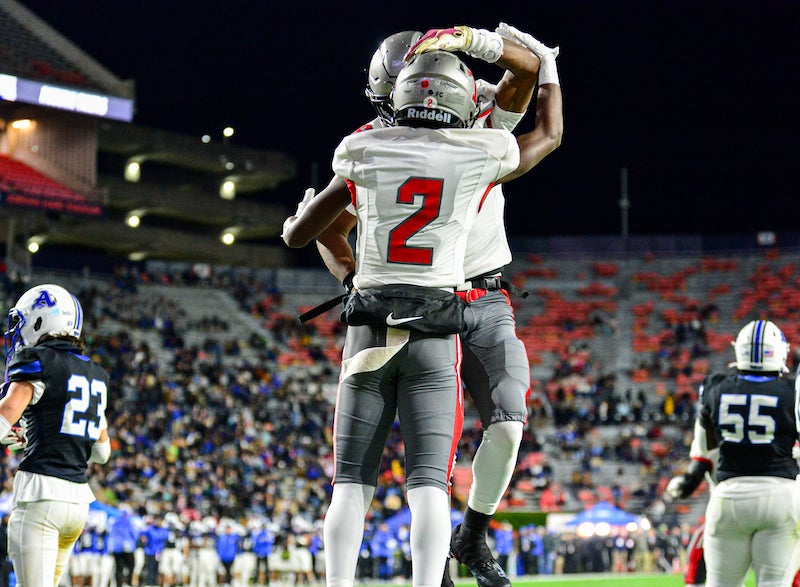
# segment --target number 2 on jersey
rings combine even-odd
[[[67,435],[84,437],[94,440],[99,438],[101,431],[100,425],[101,415],[105,413],[107,398],[107,387],[104,381],[98,380],[89,380],[85,376],[72,374],[68,381],[67,390],[69,399],[65,405],[60,432]],[[97,401],[92,401],[92,396],[97,396]]]
[[[432,265],[433,249],[429,247],[421,247],[411,246],[407,244],[410,238],[431,222],[439,215],[443,186],[443,179],[438,179],[412,177],[407,180],[399,187],[396,201],[400,204],[414,204],[416,196],[422,196],[422,206],[389,232],[388,262],[393,263],[424,265]]]
[[[771,416],[761,413],[761,407],[775,408],[778,404],[778,397],[756,394],[750,395],[725,393],[720,396],[719,423],[723,439],[728,442],[739,443],[745,439],[745,429],[748,441],[752,444],[770,444],[774,438],[776,426],[775,419]],[[749,409],[747,407],[749,397]]]

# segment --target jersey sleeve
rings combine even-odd
[[[509,131],[513,131],[525,115],[525,112],[513,112],[504,110],[495,104],[495,105],[489,117],[488,126],[495,129],[501,129]]]
[[[354,175],[355,160],[348,147],[348,139],[344,138],[340,143],[335,150],[332,163],[332,169],[334,174],[345,179],[352,180]]]
[[[520,153],[518,144],[514,136],[509,132],[503,132],[505,140],[505,152],[500,161],[500,170],[497,179],[501,178],[516,170],[519,166],[520,162]]]
[[[690,458],[694,460],[700,460],[709,462],[715,471],[718,458],[719,449],[709,448],[709,434],[713,433],[702,425],[700,418],[697,418],[695,421],[693,438],[690,449]]]
[[[15,354],[8,364],[6,373],[8,381],[26,381],[28,382],[40,380],[44,377],[41,357],[35,348],[23,348]]]

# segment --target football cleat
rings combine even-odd
[[[441,587],[454,587],[454,583],[450,575],[450,560],[452,558],[448,555],[445,565],[442,579],[441,583]]]
[[[454,529],[451,538],[451,555],[461,563],[465,565],[475,578],[479,587],[510,587],[511,583],[506,573],[494,558],[482,535],[478,535],[462,529],[462,525],[458,524]]]

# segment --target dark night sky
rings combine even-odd
[[[235,142],[252,147],[287,151],[301,162],[299,182],[269,196],[295,203],[311,180],[312,162],[318,162],[322,184],[328,181],[331,154],[339,139],[374,115],[363,93],[366,64],[382,38],[400,30],[433,28],[462,24],[492,29],[502,19],[562,49],[558,61],[565,102],[565,133],[562,146],[526,176],[507,186],[509,232],[515,235],[616,234],[620,232],[619,168],[629,167],[631,234],[796,229],[800,117],[796,89],[800,64],[800,3],[796,0],[550,0],[452,1],[416,3],[363,0],[328,2],[133,0],[58,2],[46,0],[20,1],[122,79],[133,78],[137,85],[137,123],[192,134],[216,133],[228,123],[237,129]],[[470,60],[475,73],[493,81],[500,78],[500,69]],[[529,129],[533,118],[525,118],[520,129]]]

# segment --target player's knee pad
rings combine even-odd
[[[516,453],[522,440],[524,426],[523,422],[515,421],[502,421],[493,423],[484,430],[484,438],[483,442],[488,442],[492,444],[496,450],[509,453]]]

